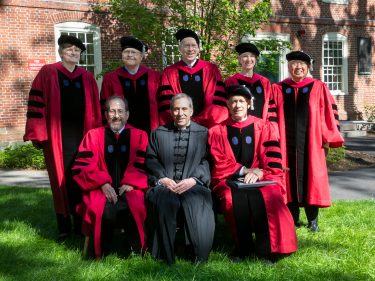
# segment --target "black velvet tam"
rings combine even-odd
[[[82,52],[86,50],[86,48],[82,41],[74,36],[68,35],[61,35],[59,39],[58,40],[58,45],[60,46],[63,44],[70,44],[75,46],[79,48]]]
[[[175,35],[175,38],[180,42],[184,39],[188,37],[191,37],[195,39],[198,45],[200,41],[198,35],[193,31],[189,29],[183,28],[182,28],[178,30]]]
[[[240,55],[246,52],[250,52],[256,55],[257,56],[259,56],[260,52],[256,46],[254,44],[250,43],[239,43],[235,48],[235,49],[239,55]]]
[[[287,61],[296,60],[304,61],[305,62],[309,65],[311,64],[312,58],[306,53],[302,51],[293,51],[289,53],[286,56]]]
[[[131,36],[125,36],[120,39],[120,42],[122,51],[126,49],[127,48],[133,48],[140,51],[140,52],[144,53],[146,48],[144,43],[140,40],[135,37]]]

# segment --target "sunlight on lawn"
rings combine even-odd
[[[83,244],[83,237],[73,237],[62,243],[56,243],[56,227],[50,190],[13,187],[0,187],[0,280],[206,280],[332,280],[375,280],[375,230],[373,224],[373,215],[375,211],[375,200],[351,201],[336,201],[331,208],[321,210],[320,220],[321,232],[313,234],[304,227],[298,228],[299,252],[270,265],[259,259],[251,259],[236,263],[232,262],[229,256],[232,247],[229,236],[221,216],[219,217],[214,248],[207,264],[196,266],[184,260],[178,260],[176,264],[170,267],[153,259],[147,254],[143,258],[136,256],[121,258],[114,253],[98,263],[92,260],[82,260],[81,256]]]

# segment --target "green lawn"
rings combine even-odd
[[[207,264],[196,266],[180,259],[172,268],[153,260],[148,256],[143,258],[135,257],[125,259],[112,255],[99,262],[81,259],[83,239],[74,237],[61,244],[55,242],[56,230],[50,190],[18,187],[0,187],[0,280],[206,280],[304,280],[375,280],[375,225],[374,221],[375,207],[375,200],[355,201],[335,201],[333,207],[321,211],[320,220],[321,233],[313,234],[302,228],[298,229],[299,247],[298,252],[271,265],[267,264],[260,260],[253,259],[237,263],[233,263],[228,256],[231,247],[225,227],[220,219],[217,228],[217,235],[214,248]]]

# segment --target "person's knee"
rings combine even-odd
[[[115,211],[111,209],[105,208],[103,212],[102,219],[102,223],[106,225],[115,225],[116,223],[117,216]]]

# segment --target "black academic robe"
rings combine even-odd
[[[197,259],[203,261],[207,260],[212,245],[214,233],[214,218],[211,195],[209,188],[210,180],[209,166],[206,159],[207,149],[207,129],[191,121],[188,147],[182,177],[184,179],[192,177],[196,179],[197,184],[187,191],[181,194],[177,194],[158,184],[158,180],[164,177],[173,178],[174,174],[174,130],[177,130],[172,123],[160,127],[151,133],[146,158],[146,166],[149,176],[149,182],[150,188],[146,195],[146,202],[148,210],[149,220],[148,241],[152,255],[157,258],[166,260],[170,264],[175,261],[174,244],[177,222],[176,217],[181,208],[184,214],[184,222],[185,232],[192,246]]]

